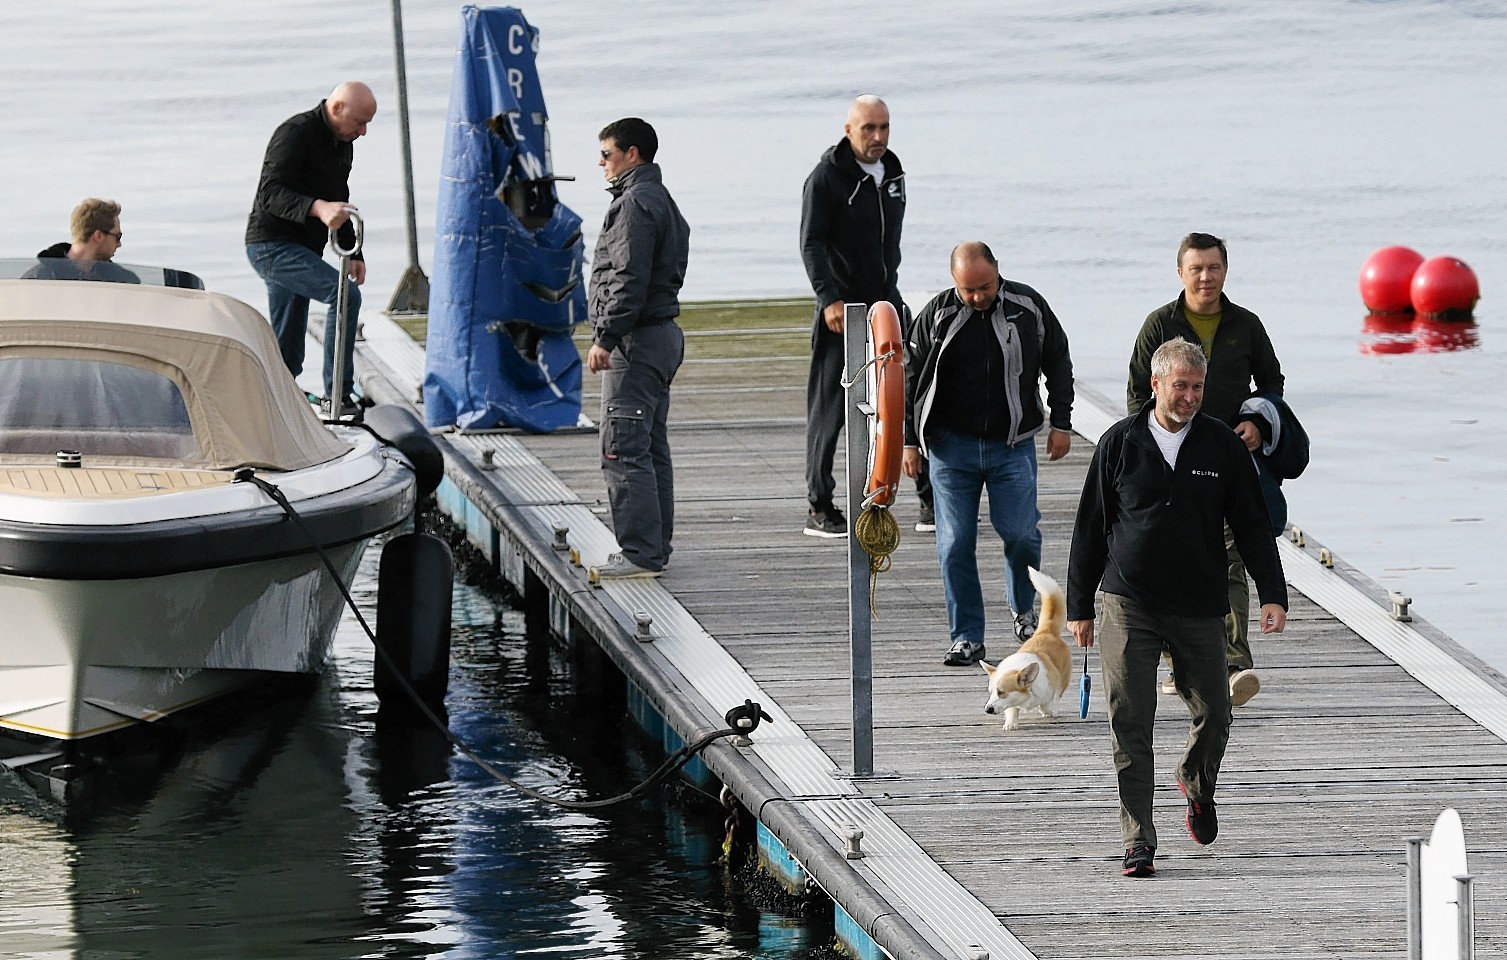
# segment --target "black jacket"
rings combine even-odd
[[[1010,428],[1006,440],[1012,445],[1041,431],[1045,420],[1037,382],[1045,374],[1051,427],[1070,432],[1074,388],[1067,336],[1045,299],[1030,286],[1001,278],[999,292],[989,318],[1005,357],[1005,388]],[[948,428],[947,424],[934,422],[932,406],[936,390],[935,377],[940,357],[948,348],[954,330],[972,312],[953,287],[931,299],[911,323],[905,361],[907,393],[904,445],[925,449],[928,431]]]
[[[1229,427],[1209,415],[1196,415],[1179,452],[1176,470],[1169,468],[1147,422],[1155,407],[1148,404],[1138,415],[1121,420],[1105,432],[1096,447],[1077,511],[1068,567],[1067,602],[1069,620],[1093,619],[1095,590],[1126,596],[1159,613],[1188,616],[1223,616],[1229,611],[1226,549],[1222,530],[1228,521],[1240,554],[1257,587],[1261,603],[1288,604],[1287,592],[1255,466],[1249,451]]]
[[[674,320],[680,313],[678,296],[688,265],[690,228],[663,184],[661,169],[656,163],[642,163],[622,173],[608,188],[613,198],[607,209],[593,256],[589,292],[589,315],[595,331],[595,343],[610,352],[635,328]]]
[[[1208,366],[1202,411],[1233,427],[1242,419],[1239,412],[1242,403],[1257,390],[1281,397],[1285,381],[1268,334],[1257,315],[1235,304],[1221,293],[1221,316]],[[1179,336],[1198,346],[1201,341],[1184,314],[1185,296],[1179,293],[1178,298],[1152,312],[1145,320],[1137,338],[1130,363],[1127,387],[1127,412],[1134,416],[1150,399],[1151,356],[1161,344]]]
[[[871,304],[885,299],[899,308],[898,273],[902,224],[905,208],[904,171],[893,151],[883,154],[884,180],[881,186],[859,167],[846,138],[826,151],[806,181],[803,192],[800,234],[801,256],[817,299],[817,323],[823,308],[837,301]]]
[[[348,201],[350,196],[348,182],[353,160],[353,143],[339,139],[328,122],[324,100],[314,109],[291,117],[276,128],[268,144],[244,243],[275,241],[298,243],[316,253],[322,253],[328,239],[328,228],[310,213],[314,200]],[[349,222],[339,230],[340,245],[348,249],[354,244],[354,228]],[[363,259],[358,252],[352,259]]]

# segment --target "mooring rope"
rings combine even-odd
[[[863,510],[853,526],[853,535],[868,555],[870,578],[869,604],[872,617],[878,618],[874,602],[878,575],[888,571],[891,566],[891,555],[898,547],[900,540],[899,523],[887,507],[872,505]]]

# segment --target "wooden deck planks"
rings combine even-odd
[[[896,511],[903,532],[892,570],[880,578],[874,623],[876,767],[898,777],[860,781],[861,789],[1041,958],[1110,957],[1372,958],[1404,956],[1404,840],[1408,834],[1426,834],[1444,806],[1460,810],[1477,885],[1478,949],[1483,957],[1507,950],[1507,816],[1507,745],[1442,700],[1317,606],[1296,593],[1286,634],[1251,639],[1264,690],[1238,713],[1219,795],[1222,831],[1217,845],[1200,849],[1185,835],[1173,770],[1188,724],[1179,700],[1160,696],[1157,722],[1159,878],[1141,883],[1118,877],[1119,840],[1113,772],[1096,653],[1091,662],[1096,692],[1088,722],[1077,720],[1076,682],[1049,722],[1031,715],[1011,734],[983,712],[982,671],[941,666],[947,625],[932,535],[912,532],[917,502],[908,480]],[[677,489],[676,550],[663,584],[840,766],[850,766],[845,544],[803,537],[803,364],[784,360],[768,364],[688,365],[678,381],[672,417]],[[1045,571],[1063,577],[1073,512],[1092,446],[1078,437],[1068,459],[1040,467]],[[606,504],[594,434],[527,437],[524,443],[587,503]],[[991,659],[1007,653],[1001,550],[986,520],[980,538],[980,563],[989,604]]]

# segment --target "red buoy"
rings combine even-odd
[[[1401,246],[1389,246],[1376,251],[1365,261],[1360,276],[1360,291],[1363,302],[1370,311],[1378,313],[1408,312],[1413,310],[1411,290],[1415,272],[1424,261],[1422,255],[1412,249]]]
[[[1418,267],[1412,278],[1410,293],[1412,306],[1419,315],[1441,317],[1458,317],[1470,315],[1479,297],[1478,281],[1470,267],[1456,257],[1442,256],[1428,259]]]

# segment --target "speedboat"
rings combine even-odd
[[[322,421],[284,367],[270,325],[255,309],[229,296],[205,291],[190,273],[117,265],[132,276],[58,278],[55,263],[0,260],[0,727],[27,740],[76,741],[155,721],[272,675],[319,672],[327,658],[347,590],[369,539],[408,520],[426,487],[392,438],[354,424]],[[402,411],[427,443],[419,421]]]

